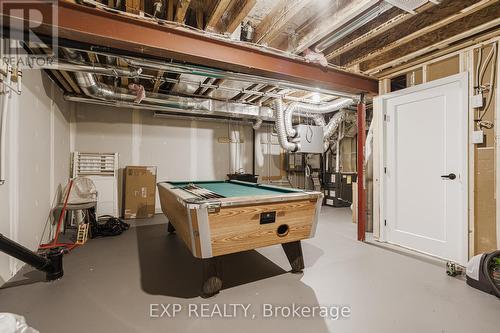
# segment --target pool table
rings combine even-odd
[[[294,272],[301,272],[304,267],[301,245],[300,241],[314,236],[323,198],[322,192],[313,192],[268,185],[229,180],[230,181],[208,181],[160,182],[158,186],[162,210],[168,219],[168,232],[177,234],[184,242],[194,256],[201,259],[203,263],[203,279],[201,296],[209,297],[219,292],[222,287],[217,260],[217,256],[259,248],[276,244],[281,244]]]

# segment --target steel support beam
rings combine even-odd
[[[220,69],[305,84],[320,88],[355,94],[361,93],[378,94],[378,83],[374,79],[334,69],[325,69],[320,66],[289,58],[281,54],[209,37],[203,34],[194,32],[174,26],[164,25],[138,18],[118,14],[65,1],[58,1],[58,38],[134,53],[149,58],[172,59]],[[3,24],[7,25],[16,20],[26,21],[30,18],[18,17],[16,13],[3,12]],[[45,23],[34,29],[39,34],[51,35],[53,23]],[[51,12],[50,4],[37,6],[44,16]],[[32,26],[37,26],[38,22],[32,22]],[[25,9],[30,9],[27,3]]]
[[[357,142],[357,171],[358,175],[357,179],[358,193],[358,205],[357,209],[358,221],[358,241],[365,241],[366,223],[366,195],[364,183],[364,167],[365,151],[366,129],[366,106],[363,94],[357,107],[357,125],[358,129]]]

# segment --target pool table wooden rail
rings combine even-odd
[[[281,193],[274,195],[266,195],[218,199],[214,200],[199,200],[193,195],[168,183],[158,183],[162,211],[196,258],[208,258],[278,244],[288,243],[313,237],[315,233],[323,196],[321,192],[303,192]],[[261,214],[274,211],[276,215],[275,222],[267,224],[260,224]],[[277,228],[283,225],[287,226],[286,232],[279,234]]]

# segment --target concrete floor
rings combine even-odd
[[[324,207],[316,237],[303,243],[306,267],[303,274],[298,275],[287,273],[290,268],[281,247],[277,246],[223,257],[224,290],[217,296],[208,300],[197,297],[201,274],[199,265],[176,236],[166,235],[165,218],[157,215],[153,220],[143,220],[120,237],[94,240],[65,257],[65,276],[62,280],[51,283],[42,282],[44,275],[27,268],[0,290],[0,312],[11,312],[24,315],[30,325],[43,332],[218,332],[309,332],[313,333],[332,332],[500,332],[500,301],[496,298],[468,287],[463,280],[447,277],[443,264],[433,260],[357,242],[355,238],[355,225],[350,222],[350,210]],[[309,306],[350,306],[351,318],[335,320],[321,318],[307,319],[263,318],[261,306],[266,303],[290,306],[294,303]],[[257,315],[245,318],[240,310],[238,318],[188,318],[187,305],[207,303],[211,306],[229,304],[250,304],[250,312]],[[181,304],[183,310],[174,318],[150,318],[150,304]]]

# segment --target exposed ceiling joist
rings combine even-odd
[[[306,34],[299,36],[297,46],[293,49],[293,53],[300,53],[327,36],[332,32],[338,29],[351,20],[371,7],[377,4],[380,0],[362,0],[356,1],[342,0],[338,0],[338,9],[324,22],[319,22],[317,26]]]
[[[454,15],[448,17],[436,23],[429,25],[424,28],[413,33],[403,37],[399,39],[395,42],[387,45],[381,49],[376,52],[372,53],[365,57],[360,62],[366,62],[370,59],[374,59],[383,54],[392,50],[400,47],[406,43],[410,42],[419,38],[419,37],[427,34],[428,36],[432,31],[439,32],[441,28],[445,27],[450,28],[452,23],[460,20],[467,16],[477,12],[483,9],[491,6],[500,1],[498,0],[484,0],[468,8],[464,11],[461,11]],[[454,32],[459,32],[463,30],[456,30]]]
[[[162,83],[162,80],[161,80],[165,72],[163,70],[159,70],[153,88],[153,93],[157,93],[158,92],[160,87]]]
[[[270,44],[277,36],[277,35],[283,31],[287,23],[293,20],[296,16],[300,14],[302,10],[315,1],[313,0],[281,0],[265,18],[258,25],[255,30],[254,42],[262,44]]]
[[[324,51],[325,55],[328,60],[331,60],[341,54],[349,51],[362,45],[372,39],[388,31],[397,25],[409,19],[412,15],[408,13],[401,13],[401,10],[395,8],[395,10],[384,14],[380,18],[373,21],[364,26],[360,27],[352,34],[343,38]]]
[[[310,86],[313,82],[315,88],[347,94],[355,94],[363,92],[376,94],[378,90],[377,80],[333,69],[325,69],[317,65],[291,59],[286,56],[209,37],[174,27],[154,23],[130,17],[119,15],[103,10],[61,1],[59,2],[57,27],[59,38],[138,54],[142,54],[146,57],[155,57],[167,60],[171,59],[236,72],[259,76],[271,80],[278,80],[284,84],[289,83]],[[24,16],[12,12],[8,15],[4,14],[3,24],[30,24]],[[33,29],[41,34],[51,35],[52,31],[51,25],[42,25]],[[48,12],[52,10],[50,6],[42,4],[39,10]],[[111,25],[115,29],[107,29]]]
[[[414,34],[418,34],[422,30],[456,14],[474,4],[480,2],[480,0],[464,0],[460,1],[450,0],[445,0],[438,6],[432,5],[423,7],[419,10],[417,15],[413,15],[403,22],[399,22],[396,26],[382,34],[351,50],[342,54],[336,58],[332,59],[333,64],[343,66],[350,66],[363,60],[373,57],[372,55],[392,44],[400,44],[402,39]]]
[[[167,0],[167,13],[166,18],[168,21],[172,21],[174,20],[175,4],[175,0]]]
[[[191,0],[179,0],[177,6],[175,18],[175,21],[180,23],[184,23],[187,11],[191,2]]]
[[[499,36],[500,32],[500,28],[498,29],[488,30],[482,33],[477,33],[472,36],[466,36],[464,40],[457,43],[453,43],[453,45],[445,48],[435,48],[426,54],[417,56],[416,58],[408,59],[403,63],[398,63],[396,67],[387,68],[377,72],[371,74],[380,79],[388,78],[399,72],[406,70],[410,71],[416,67],[422,66],[420,64],[442,58],[443,56],[447,57],[450,55],[465,49],[485,43],[490,44],[495,37]]]
[[[226,28],[222,30],[231,34],[235,31],[247,16],[257,2],[257,0],[237,0],[233,1],[232,5],[227,12],[227,20],[224,24]]]
[[[222,17],[228,8],[231,2],[231,0],[217,0],[217,1],[214,8],[212,12],[209,16],[206,26],[208,31],[209,30],[216,31],[216,28]]]
[[[120,78],[121,83],[122,87],[128,87],[129,81],[129,79],[128,78],[123,76],[123,77]],[[124,61],[121,59],[117,59],[117,65],[121,67],[128,67],[128,64]]]
[[[495,4],[455,22],[451,23],[439,30],[428,33],[408,43],[402,45],[367,61],[360,63],[360,69],[364,72],[375,73],[387,68],[403,63],[407,61],[434,51],[475,35],[500,26],[500,17],[498,17],[498,6]]]

